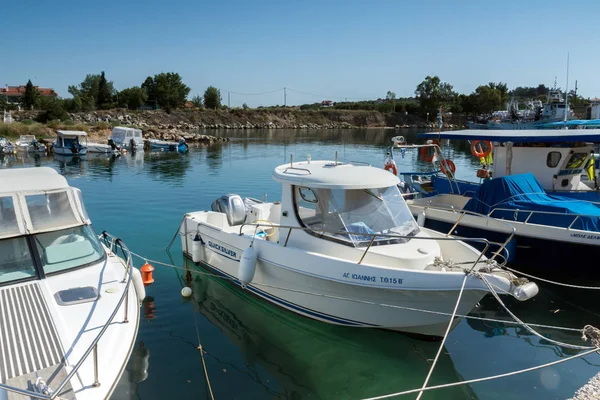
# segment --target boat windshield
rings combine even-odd
[[[374,234],[378,233],[410,237],[418,233],[419,229],[397,186],[372,189],[359,189],[347,190],[310,188],[297,186],[295,190],[296,209],[298,217],[304,226],[329,238],[356,246],[368,245]],[[406,238],[376,237],[374,244],[402,243],[409,240]]]
[[[97,237],[90,225],[85,225],[52,232],[39,233],[35,235],[35,242],[42,264],[45,275],[82,266],[99,261],[104,257],[104,253]]]
[[[25,236],[0,240],[0,284],[8,282],[21,280],[31,278],[36,276],[36,272],[32,256]]]

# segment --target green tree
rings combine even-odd
[[[111,104],[112,92],[108,87],[108,83],[105,76],[105,72],[102,70],[98,84],[98,92],[96,100],[96,105],[97,109],[107,109],[111,108]]]
[[[118,93],[118,106],[127,108],[131,110],[139,109],[142,105],[146,104],[148,99],[148,95],[145,89],[137,86],[125,89]]]
[[[81,111],[90,111],[97,108],[98,103],[98,99],[101,76],[100,74],[87,74],[84,80],[78,85],[72,85],[68,87],[68,92],[75,98],[79,98],[82,105]],[[112,81],[107,81],[106,84],[108,91],[111,95],[116,92]]]
[[[197,96],[192,97],[191,101],[194,105],[195,107],[200,108],[203,106],[203,101],[201,96],[199,95],[195,95]]]
[[[245,103],[243,103],[242,108],[243,110],[247,110],[249,108],[247,104]]]
[[[453,90],[453,86],[448,83],[442,82],[438,76],[428,76],[416,87],[415,94],[420,106],[421,112],[423,115],[429,113],[434,119],[439,107],[448,107],[453,101],[456,94]]]
[[[188,95],[191,89],[182,82],[182,79],[178,73],[161,73],[151,77],[146,78],[142,86],[146,91],[148,95],[148,102],[153,103],[169,111],[176,108],[181,107],[185,104]]]
[[[470,100],[473,102],[473,106],[478,114],[489,114],[497,110],[504,109],[508,99],[508,86],[504,83],[495,83],[491,82],[487,85],[481,85],[477,87]]]
[[[63,107],[62,100],[49,97],[42,97],[39,102],[39,108],[45,112],[38,115],[37,120],[40,122],[45,123],[54,120],[66,120],[68,117],[68,115]]]
[[[26,109],[32,109],[36,107],[39,101],[40,96],[39,91],[35,88],[29,79],[25,88],[25,92],[21,99],[21,105]]]
[[[387,101],[392,103],[391,111],[394,112],[395,112],[396,106],[395,107],[396,99],[396,95],[394,92],[390,91],[388,91],[386,95],[386,99]]]
[[[221,102],[222,98],[221,97],[220,90],[210,85],[206,90],[204,94],[204,104],[207,109],[219,109],[221,106]]]

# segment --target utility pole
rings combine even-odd
[[[287,91],[286,93],[287,88],[285,86],[284,88],[284,107],[288,106],[287,105]]]
[[[230,108],[230,92],[228,92],[228,108]]]

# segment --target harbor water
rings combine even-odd
[[[135,350],[112,398],[121,399],[210,398],[198,347],[201,342],[214,399],[360,399],[421,387],[440,344],[388,331],[335,326],[302,317],[265,302],[183,260],[179,237],[169,252],[165,251],[186,212],[209,209],[212,202],[223,194],[231,193],[277,201],[280,197],[280,187],[271,177],[273,168],[290,160],[325,159],[345,161],[364,161],[382,167],[393,136],[403,134],[410,144],[417,142],[415,131],[371,130],[229,130],[221,132],[232,140],[208,147],[191,146],[188,154],[149,152],[119,156],[90,154],[82,159],[34,155],[0,156],[0,168],[51,166],[65,176],[71,185],[82,189],[86,207],[97,233],[105,230],[123,239],[130,249],[146,258],[176,265],[177,269],[155,264],[155,283],[148,288]],[[483,377],[526,368],[571,356],[576,353],[535,337],[520,326],[465,319],[451,333],[428,386]],[[600,356],[595,354],[544,369],[502,379],[425,392],[422,399],[568,399],[600,370]],[[600,309],[596,293],[541,284],[539,296],[522,304],[506,299],[513,312],[526,322],[580,328],[587,324],[600,326]],[[479,161],[470,155],[468,143],[457,142],[444,145],[444,153],[457,165],[457,177],[474,180]],[[399,171],[428,171],[428,165],[419,159],[417,151],[408,150],[404,155],[395,153]],[[510,319],[489,295],[471,315],[499,319]],[[580,334],[540,328],[542,334],[556,340],[583,345]],[[179,293],[184,285],[192,287],[193,297],[184,300]],[[597,262],[597,255],[590,255],[590,262]],[[138,268],[145,260],[135,259]],[[585,282],[598,287],[600,282]],[[400,398],[416,398],[415,394]]]

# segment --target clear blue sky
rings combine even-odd
[[[36,85],[55,88],[61,96],[68,96],[67,85],[80,83],[87,73],[99,73],[102,69],[118,89],[141,84],[146,77],[161,72],[178,72],[192,89],[190,95],[201,94],[208,85],[241,93],[265,92],[287,87],[299,91],[324,95],[314,96],[288,91],[288,105],[331,99],[384,97],[388,89],[400,96],[411,96],[417,84],[427,75],[437,75],[461,93],[470,93],[476,86],[492,81],[502,81],[511,86],[553,85],[555,75],[561,88],[565,86],[567,52],[570,52],[570,89],[577,78],[580,92],[584,97],[600,97],[600,62],[598,21],[600,17],[600,0],[583,0],[578,2],[523,0],[488,1],[484,0],[296,1],[231,0],[227,1],[83,1],[79,0],[41,1],[4,1],[1,10],[0,36],[2,40],[0,60],[0,85],[24,84],[30,77]],[[283,92],[256,96],[231,95],[232,106],[247,102],[250,106],[283,104]],[[227,103],[227,93],[222,91],[223,99]]]

